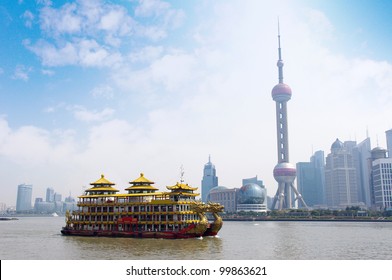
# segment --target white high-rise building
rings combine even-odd
[[[352,150],[353,145],[355,144],[350,141],[343,143],[338,139],[331,145],[331,153],[326,157],[325,176],[325,183],[326,203],[329,208],[343,209],[349,206],[358,206],[359,203],[358,198],[358,194],[357,173]]]
[[[380,210],[392,210],[392,158],[380,158],[372,161],[372,177],[374,194],[375,206]]]
[[[17,197],[16,210],[18,212],[27,212],[32,210],[32,185],[31,185],[22,184],[18,185]]]
[[[387,148],[388,156],[392,158],[392,129],[385,131],[386,135]]]

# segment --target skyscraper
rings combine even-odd
[[[47,188],[46,193],[46,202],[54,202],[54,189],[52,188]]]
[[[16,212],[27,212],[32,210],[32,185],[31,185],[22,184],[18,185],[17,197],[16,208]]]
[[[54,193],[54,200],[52,201],[57,202],[58,202],[62,200],[62,195],[58,193]]]
[[[385,131],[386,135],[387,149],[388,153],[388,157],[391,158],[392,158],[392,129]]]
[[[283,82],[283,67],[284,65],[281,54],[280,38],[279,25],[278,26],[278,49],[279,59],[277,63],[279,74],[279,82],[272,90],[272,97],[276,104],[277,143],[278,157],[278,162],[273,171],[274,178],[278,183],[278,188],[272,204],[271,209],[275,209],[276,203],[279,203],[278,210],[293,208],[294,205],[292,197],[293,197],[292,191],[294,191],[296,198],[301,201],[303,206],[307,207],[305,202],[295,187],[294,183],[296,176],[296,169],[294,165],[289,162],[288,132],[287,115],[287,103],[291,98],[292,92],[290,87]]]
[[[217,186],[218,186],[218,178],[216,175],[216,171],[215,166],[211,163],[211,159],[209,155],[209,161],[204,166],[203,174],[203,178],[201,182],[202,188],[201,187],[202,196],[202,200],[203,202],[207,202],[207,197],[211,189]]]
[[[357,206],[359,202],[358,197],[357,172],[352,151],[353,147],[355,147],[352,141],[342,142],[338,139],[331,145],[331,152],[326,159],[325,175],[326,187],[326,200],[327,206],[334,208],[343,209],[349,206]]]
[[[317,151],[311,158],[310,162],[301,162],[297,163],[297,184],[299,192],[301,193],[309,206],[320,206],[324,204],[324,191],[325,187],[324,166],[325,166],[324,159],[324,151]]]
[[[373,184],[374,192],[375,206],[380,210],[392,210],[392,158],[380,158],[372,161],[372,166]]]
[[[371,196],[370,177],[371,173],[371,169],[369,165],[369,161],[371,157],[371,145],[370,138],[368,137],[354,147],[353,151],[354,161],[356,167],[357,175],[358,194],[358,198],[359,202],[363,202],[366,206],[370,208],[372,203]]]
[[[386,176],[390,171],[387,164],[391,162],[391,158],[387,158],[387,150],[383,149],[379,147],[377,147],[373,149],[372,148],[370,162],[371,173],[370,177],[371,195],[372,206],[376,207],[379,209],[385,209],[386,205],[384,200],[384,196],[387,195],[388,188],[391,186],[388,186],[391,182],[392,175]],[[388,190],[391,192],[392,190]]]

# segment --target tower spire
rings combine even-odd
[[[283,68],[284,64],[282,59],[281,46],[280,33],[280,29],[279,16],[278,18],[278,59],[279,57],[277,64],[279,72],[279,83],[283,83]]]

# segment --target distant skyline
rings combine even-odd
[[[24,183],[33,185],[33,197],[44,197],[46,188],[51,187],[60,193],[78,196],[88,184],[98,179],[102,173],[122,191],[142,172],[162,190],[180,179],[180,167],[184,166],[184,180],[199,189],[204,167],[210,154],[221,186],[240,187],[242,178],[257,176],[264,181],[269,196],[273,196],[277,187],[272,171],[277,162],[276,147],[275,104],[271,97],[271,89],[278,83],[277,62],[277,20],[279,16],[285,81],[292,89],[293,93],[288,110],[290,162],[307,162],[314,151],[321,150],[328,154],[335,139],[363,141],[369,133],[372,148],[378,145],[386,149],[385,131],[391,129],[392,87],[392,19],[389,14],[392,9],[392,1],[351,0],[211,1],[177,1],[143,0],[95,1],[5,0],[0,3],[0,147],[0,202],[16,205],[17,186]]]

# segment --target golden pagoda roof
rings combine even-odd
[[[133,181],[129,182],[132,186],[129,187],[124,190],[159,190],[151,185],[155,183],[154,182],[149,180],[146,178],[145,178],[143,173],[140,173],[140,177],[136,179]]]
[[[92,188],[86,190],[86,192],[93,192],[97,191],[108,192],[116,192],[120,191],[116,189],[111,186],[115,185],[115,184],[106,179],[103,174],[102,174],[100,179],[92,183],[89,184],[93,186]]]
[[[198,189],[199,188],[194,188],[188,185],[189,184],[182,183],[178,183],[177,181],[176,185],[172,186],[167,186],[167,189],[174,191],[179,190],[184,190],[193,191]]]
[[[115,183],[113,183],[106,179],[102,173],[101,178],[96,181],[92,183],[89,184],[91,185],[115,185]]]
[[[145,185],[150,184],[154,184],[154,182],[149,180],[146,178],[145,178],[143,173],[140,173],[140,177],[131,182],[128,183],[133,184],[141,184]]]

